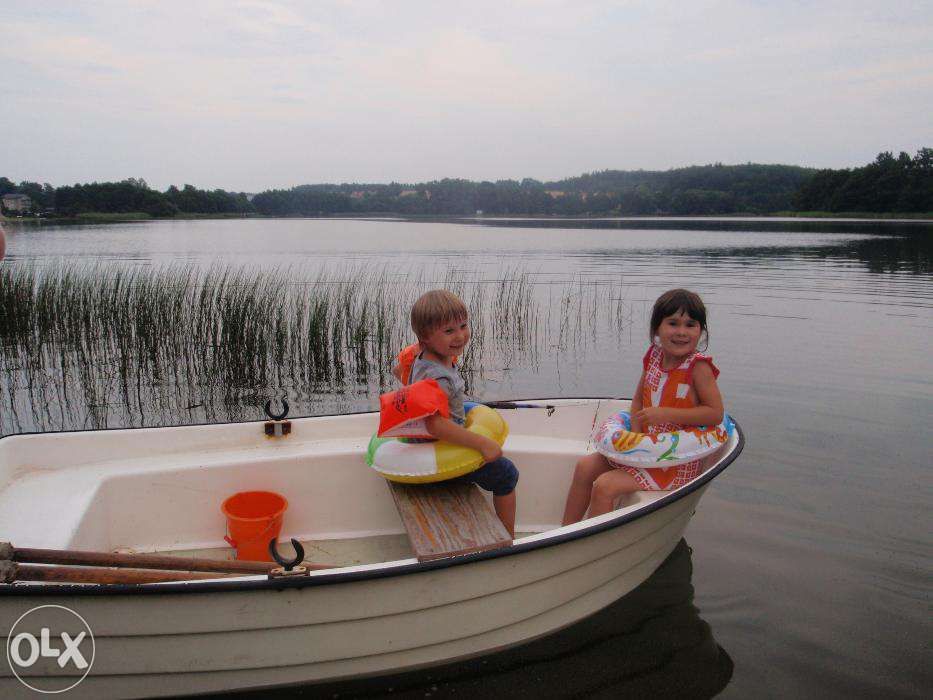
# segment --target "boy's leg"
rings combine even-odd
[[[623,469],[613,469],[599,476],[593,484],[590,505],[589,517],[593,517],[612,511],[615,500],[621,495],[641,490],[641,486],[633,476]]]
[[[475,471],[457,478],[453,481],[464,481],[478,485],[482,489],[493,493],[493,505],[498,517],[511,536],[514,537],[514,530],[516,506],[515,488],[519,477],[518,470],[508,458],[500,457],[499,459],[485,464]]]
[[[568,492],[562,524],[566,525],[578,522],[583,518],[589,506],[594,483],[599,476],[612,469],[605,457],[598,453],[593,453],[580,458],[576,465],[571,486]]]
[[[494,508],[497,515],[511,537],[514,538],[515,534],[516,495],[514,489],[511,493],[501,496],[493,495],[493,502]]]

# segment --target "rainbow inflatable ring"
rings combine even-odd
[[[596,450],[612,462],[629,466],[645,468],[665,468],[682,465],[709,455],[724,445],[733,434],[736,425],[726,413],[721,423],[714,427],[696,426],[677,431],[653,435],[631,432],[631,418],[628,411],[620,411],[607,419],[597,428],[592,437]]]
[[[407,441],[397,438],[381,438],[374,435],[369,442],[366,463],[388,480],[405,483],[426,483],[447,480],[475,471],[484,463],[479,451],[441,441]],[[496,441],[501,447],[508,434],[508,425],[496,411],[484,405],[469,402],[465,404],[465,428]]]

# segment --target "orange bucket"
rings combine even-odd
[[[228,534],[224,538],[236,551],[236,559],[254,561],[273,561],[267,548],[271,539],[277,539],[282,527],[283,516],[288,506],[287,500],[277,493],[265,491],[248,491],[237,493],[223,501],[221,509],[227,519]]]

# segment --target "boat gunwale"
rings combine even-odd
[[[737,436],[736,446],[714,466],[684,486],[635,510],[577,530],[530,542],[449,558],[392,566],[393,562],[383,562],[387,566],[372,565],[376,568],[357,571],[328,573],[324,572],[309,576],[257,580],[240,578],[228,581],[179,582],[150,585],[130,584],[37,584],[0,586],[0,596],[35,597],[54,595],[80,596],[193,594],[266,590],[283,590],[371,580],[422,573],[520,554],[563,544],[595,535],[635,521],[678,501],[706,485],[726,469],[743,451],[745,444],[745,434],[731,413]],[[631,399],[611,397],[561,397],[561,400],[617,401]],[[305,417],[320,418],[367,414],[372,410]],[[547,399],[514,399],[514,401],[541,401]],[[231,425],[231,423],[192,424],[194,425]],[[60,432],[101,432],[91,429],[79,431]],[[128,430],[127,428],[108,428],[104,430]],[[144,430],[154,428],[129,428],[129,430]],[[167,427],[193,427],[180,425]],[[47,432],[22,434],[48,434]]]

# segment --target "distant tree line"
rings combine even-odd
[[[748,164],[735,166],[718,164],[665,171],[605,171],[557,181],[543,182],[533,179],[474,182],[460,179],[447,179],[414,185],[388,184],[305,185],[286,190],[271,190],[255,196],[253,204],[257,212],[281,216],[359,212],[434,215],[472,215],[479,211],[487,215],[621,215],[766,213],[790,209],[795,193],[814,171],[794,166]]]
[[[884,213],[905,212],[933,212],[933,148],[921,148],[913,158],[904,151],[896,157],[890,152],[881,152],[874,162],[860,168],[837,170],[819,170],[804,183],[794,198],[794,209],[801,211],[855,212],[863,211]]]
[[[140,212],[156,217],[170,217],[180,214],[243,214],[255,212],[245,193],[229,193],[222,190],[201,190],[187,184],[181,189],[171,185],[164,193],[151,189],[143,179],[133,178],[118,182],[93,183],[53,188],[48,183],[21,182],[18,186],[6,177],[0,177],[0,195],[11,193],[27,194],[32,200],[34,210],[41,212],[53,212],[58,216],[73,216],[90,213],[101,213],[114,214]]]
[[[322,184],[270,190],[254,195],[220,190],[202,190],[187,184],[180,189],[173,185],[164,192],[151,189],[143,179],[59,187],[31,182],[16,183],[0,176],[0,194],[19,193],[31,196],[35,209],[66,217],[98,212],[111,214],[142,212],[159,218],[190,214],[222,215],[307,216],[374,213],[413,215],[571,215],[691,215],[760,214],[795,211],[933,213],[933,149],[923,148],[916,155],[881,153],[873,163],[857,169],[816,170],[794,166],[749,164],[696,166],[662,171],[629,171],[607,170],[551,182],[530,179],[475,182],[461,179],[449,179],[417,184]]]

